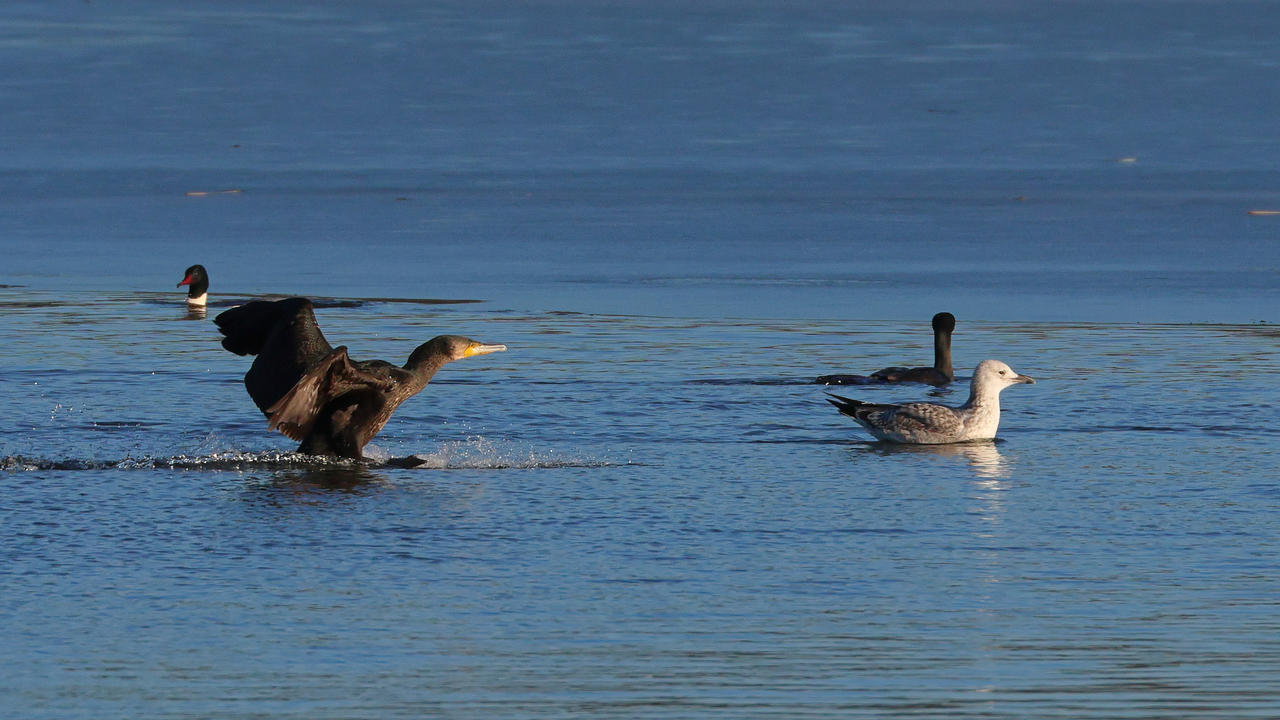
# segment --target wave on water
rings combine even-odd
[[[741,378],[699,378],[686,381],[690,384],[720,386],[745,386],[749,385],[760,386],[793,386],[814,384],[814,379],[806,377],[745,377]]]
[[[1090,434],[1114,432],[1127,433],[1150,433],[1163,435],[1190,434],[1200,434],[1214,436],[1248,437],[1271,432],[1271,428],[1264,425],[1206,425],[1190,424],[1175,426],[1151,425],[1098,425],[1075,428],[1071,431]]]
[[[336,308],[357,308],[372,304],[449,305],[483,303],[482,299],[422,298],[367,297],[345,298],[314,296],[306,296],[316,308],[323,309]],[[275,301],[295,296],[275,294],[240,294],[218,295],[210,296],[207,307],[212,308],[233,307],[257,300]],[[142,304],[183,307],[183,295],[179,293],[142,291],[135,294]],[[36,301],[12,304],[20,306],[41,307],[63,305],[81,305],[82,303],[60,299],[45,301]]]
[[[615,284],[628,284],[648,286],[727,286],[760,287],[840,288],[851,286],[880,285],[889,284],[889,280],[879,277],[791,277],[769,276],[719,275],[697,275],[695,276],[648,276],[625,279],[609,278],[607,282]],[[597,284],[604,281],[594,276],[568,280],[567,282],[586,284]]]
[[[380,297],[361,297],[352,300],[363,303],[385,303],[408,304],[441,305],[482,303],[487,301],[480,299],[459,299],[437,298],[402,298]]]

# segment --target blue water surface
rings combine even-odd
[[[0,452],[0,704],[9,718],[892,718],[1275,717],[1280,701],[1276,359],[1280,215],[1280,174],[1276,169],[1280,14],[1265,2],[610,2],[227,2],[196,6],[138,2],[6,3],[0,13]],[[358,465],[306,459],[267,427],[241,385],[249,360],[222,350],[211,316],[250,297],[295,293],[320,298],[319,324],[355,357],[402,361],[417,344],[446,331],[509,345],[510,351],[448,365],[422,394],[401,407]],[[931,314],[957,315],[955,385],[840,388],[863,400],[962,402],[976,362],[996,356],[1039,382],[1007,391],[999,442],[925,448],[884,446],[832,410],[814,376],[929,362]],[[208,315],[188,313],[174,284],[198,261],[213,277]],[[412,470],[383,462],[415,456]]]

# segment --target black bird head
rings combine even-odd
[[[190,267],[185,271],[185,275],[183,280],[177,284],[177,287],[189,286],[188,296],[192,297],[197,297],[206,293],[209,286],[209,282],[207,272],[203,266],[198,264]]]
[[[949,312],[936,313],[932,320],[932,325],[934,332],[938,332],[953,333],[956,322],[955,317]]]

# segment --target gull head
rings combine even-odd
[[[975,386],[994,387],[998,391],[1015,384],[1034,384],[1034,379],[1018,373],[1005,363],[994,359],[990,359],[980,362],[974,372],[972,381]]]

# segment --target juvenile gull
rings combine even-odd
[[[954,380],[951,353],[951,338],[955,328],[955,317],[949,312],[939,312],[932,318],[932,327],[934,334],[934,344],[935,358],[933,367],[890,367],[879,370],[869,376],[857,375],[826,375],[818,377],[815,382],[819,384],[832,385],[855,385],[906,382],[916,382],[939,386],[948,384]]]
[[[999,393],[1014,384],[1035,382],[1032,378],[1017,373],[1000,360],[989,359],[981,362],[974,371],[970,395],[966,403],[957,408],[931,403],[883,404],[867,403],[828,393],[833,399],[828,399],[841,413],[850,417],[869,430],[877,439],[908,444],[942,444],[995,438],[1000,418]]]

